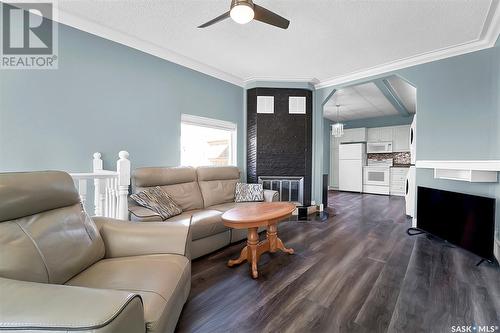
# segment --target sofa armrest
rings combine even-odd
[[[176,254],[183,255],[189,258],[191,238],[190,227],[190,217],[173,222],[159,222],[141,223],[119,220],[103,217],[92,217],[98,227],[105,244],[105,253],[106,258],[132,256],[154,254]]]
[[[274,202],[279,201],[279,192],[277,191],[272,190],[264,189],[264,201],[267,202]]]
[[[145,332],[144,311],[140,296],[134,293],[115,290],[86,288],[80,287],[29,282],[0,278],[0,330],[47,331],[62,331],[123,332]]]
[[[158,222],[162,221],[161,215],[152,210],[142,206],[138,205],[136,202],[129,198],[128,203],[129,216],[131,221],[144,222]]]

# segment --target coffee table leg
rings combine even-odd
[[[242,250],[238,259],[229,260],[227,264],[230,267],[240,264],[246,260],[247,260],[249,264],[251,269],[251,273],[253,278],[258,278],[258,271],[257,266],[260,255],[261,250],[259,250],[259,243],[258,228],[254,228],[249,228],[247,238],[247,244]]]
[[[240,255],[238,259],[233,259],[228,261],[227,266],[230,267],[240,264],[246,260],[247,260],[248,256],[247,254],[248,250],[248,246],[245,246],[241,251]]]
[[[248,256],[248,261],[251,267],[251,273],[253,278],[257,278],[258,277],[258,273],[257,266],[259,257],[258,250],[259,237],[258,234],[258,229],[259,228],[255,227],[254,228],[250,228],[248,229],[247,246],[249,251]]]
[[[268,226],[268,229],[266,233],[268,241],[269,241],[269,251],[273,253],[277,251],[278,249],[289,254],[293,254],[294,250],[290,248],[286,248],[283,243],[281,239],[277,237],[277,224],[273,223]]]
[[[240,264],[246,260],[247,260],[251,270],[251,274],[253,278],[258,278],[258,262],[261,255],[266,252],[275,252],[280,250],[289,254],[293,254],[294,250],[290,248],[286,248],[280,238],[277,237],[277,224],[272,223],[268,227],[267,234],[267,239],[259,243],[258,229],[257,227],[249,228],[247,238],[247,245],[242,250],[238,259],[229,260],[227,264],[230,267]]]
[[[269,251],[272,253],[276,252],[277,248],[277,238],[278,240],[277,233],[277,225],[275,224],[270,224],[267,229],[266,234],[269,244]]]
[[[281,239],[279,238],[277,238],[277,248],[284,252],[288,253],[289,254],[294,254],[294,250],[291,248],[286,248]]]

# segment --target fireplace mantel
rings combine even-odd
[[[416,162],[416,168],[423,168],[434,169],[434,178],[441,179],[454,180],[472,182],[498,182],[498,172],[500,172],[500,160],[430,160],[422,160]]]

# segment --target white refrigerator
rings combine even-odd
[[[366,145],[363,143],[353,143],[351,144],[341,144],[339,147],[339,190],[343,191],[362,192],[363,186],[363,168],[366,164]]]

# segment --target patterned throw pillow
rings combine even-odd
[[[263,189],[262,184],[255,184],[237,183],[235,193],[235,202],[256,202],[264,200]]]
[[[171,217],[181,214],[182,210],[180,206],[174,201],[170,195],[157,186],[157,187],[147,189],[135,194],[132,194],[130,197],[140,205],[152,210],[156,212],[161,215],[163,221]]]

